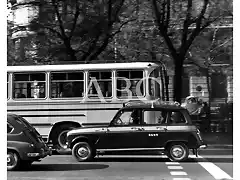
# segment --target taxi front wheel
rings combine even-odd
[[[86,142],[80,142],[76,143],[73,147],[72,151],[72,155],[76,158],[76,160],[80,162],[87,161],[91,159],[92,159],[93,155],[93,151],[90,145]]]
[[[178,142],[174,143],[172,143],[168,146],[167,150],[167,154],[168,158],[172,161],[184,161],[188,158],[189,154],[189,150],[187,146],[184,143]]]

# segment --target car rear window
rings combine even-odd
[[[7,133],[11,133],[12,132],[14,128],[11,124],[7,123]]]
[[[15,116],[15,120],[20,124],[28,128],[32,129],[33,128],[32,125],[29,124],[25,119],[20,116]]]

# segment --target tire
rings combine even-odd
[[[70,125],[62,125],[58,127],[56,127],[56,128],[53,132],[52,139],[53,145],[56,150],[60,153],[62,154],[63,153],[68,150],[66,142],[67,142],[66,139],[67,132],[73,129],[74,127]]]
[[[9,171],[18,170],[20,166],[21,160],[17,152],[13,151],[8,151],[7,154],[7,170]]]
[[[93,148],[86,142],[80,142],[76,143],[73,147],[72,152],[73,157],[79,162],[88,161],[92,159],[94,155]]]
[[[188,158],[189,154],[189,150],[187,146],[184,143],[178,142],[174,143],[172,143],[168,146],[167,150],[167,154],[168,158],[172,161],[181,162],[179,161],[184,161]]]

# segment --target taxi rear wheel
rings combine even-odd
[[[80,162],[87,161],[91,160],[93,158],[94,154],[94,152],[91,146],[86,142],[80,142],[76,143],[73,147],[72,152],[73,157],[74,156],[76,160]]]
[[[168,158],[172,161],[184,161],[188,158],[189,154],[189,150],[187,146],[184,143],[178,142],[174,143],[172,143],[168,146],[167,150],[167,154]]]
[[[17,152],[12,151],[8,151],[7,154],[7,170],[10,171],[11,171],[19,169],[20,165],[20,162],[21,160]]]

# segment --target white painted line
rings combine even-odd
[[[168,169],[183,169],[183,167],[181,166],[168,166]]]
[[[217,180],[226,179],[231,180],[229,179],[233,179],[233,178],[217,166],[214,164],[210,162],[198,162],[198,164],[199,164],[205,169]],[[199,157],[204,159],[203,157],[199,156]]]
[[[173,180],[192,180],[189,178],[173,178]]]
[[[181,163],[177,162],[165,162],[166,165],[179,165]]]
[[[187,173],[182,171],[170,171],[170,174],[173,175],[187,175]]]

